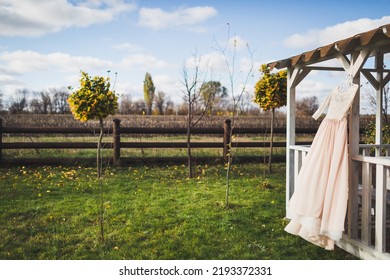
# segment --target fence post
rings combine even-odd
[[[114,122],[113,127],[113,163],[115,164],[119,162],[120,158],[120,136],[120,119],[114,119],[113,122]]]
[[[3,158],[2,151],[2,141],[3,127],[2,122],[3,124],[3,121],[0,117],[0,163],[1,163]]]
[[[223,144],[223,158],[225,163],[227,163],[228,162],[231,145],[231,121],[230,119],[226,119],[224,123],[224,127]]]

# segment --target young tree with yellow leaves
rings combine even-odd
[[[287,104],[287,71],[283,70],[276,73],[272,73],[267,65],[263,65],[259,68],[262,75],[260,79],[255,86],[255,94],[254,101],[265,111],[272,110],[270,144],[269,168],[270,174],[272,171],[272,165],[273,143],[274,117],[275,119],[275,109],[279,108]]]
[[[102,171],[101,149],[104,127],[103,120],[109,115],[113,115],[118,106],[118,99],[114,92],[110,90],[110,79],[98,76],[90,77],[87,73],[82,71],[80,81],[80,88],[72,92],[67,101],[69,103],[71,112],[76,119],[82,122],[94,119],[99,119],[100,131],[97,148],[97,176],[100,180]],[[103,195],[102,184],[100,181],[101,191],[101,211],[100,224],[102,241],[104,241],[103,218]]]

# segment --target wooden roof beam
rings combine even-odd
[[[295,67],[291,69],[293,70],[288,69],[291,71],[291,75],[289,76],[290,80],[291,87],[296,88],[294,87],[298,86],[301,81],[310,73],[311,69],[306,67],[302,68]]]
[[[380,89],[379,88],[379,83],[376,78],[372,75],[372,73],[366,70],[361,70],[361,72],[366,78],[374,88],[376,90]]]
[[[389,41],[390,35],[390,24],[384,25],[376,29],[353,36],[318,48],[292,57],[268,63],[268,66],[279,69],[291,67],[302,67],[311,63],[324,61],[336,58],[340,54],[346,55],[365,48],[368,46],[379,49],[385,53],[389,53],[390,51]]]

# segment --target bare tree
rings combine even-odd
[[[184,64],[182,71],[182,83],[184,87],[183,94],[183,98],[187,106],[187,147],[188,165],[189,177],[192,178],[193,176],[192,160],[191,147],[191,129],[196,126],[203,117],[212,103],[214,95],[210,95],[208,100],[204,101],[204,105],[202,110],[198,111],[198,104],[201,98],[201,93],[198,87],[203,84],[205,79],[207,75],[207,66],[206,69],[202,69],[201,64],[201,59],[197,55],[193,55],[193,61],[192,70]]]
[[[202,84],[200,90],[201,99],[203,107],[204,106],[208,106],[208,114],[210,115],[212,114],[214,109],[218,107],[221,102],[222,98],[226,98],[228,95],[226,87],[222,86],[220,82],[218,81],[207,81]]]
[[[47,114],[52,112],[52,107],[50,93],[43,90],[42,90],[38,92],[33,92],[33,96],[37,96],[37,97],[32,99],[29,104],[32,112],[35,113],[43,114]]]
[[[382,97],[382,106],[381,110],[382,122],[382,127],[383,143],[390,143],[390,91],[389,84],[383,88]],[[371,119],[366,125],[365,130],[365,141],[368,143],[375,143],[375,132],[376,128],[375,119]],[[376,93],[370,86],[370,90],[367,90],[364,96],[368,103],[369,111],[376,111],[377,105]]]
[[[41,102],[36,98],[35,98],[31,100],[29,105],[30,107],[31,112],[37,114],[42,114],[43,110],[43,107]]]
[[[3,107],[4,109],[3,104],[3,92],[0,91],[0,112],[3,111]]]
[[[233,131],[236,125],[236,119],[239,115],[241,103],[244,97],[248,92],[246,87],[252,77],[253,79],[254,70],[253,53],[248,44],[246,45],[250,60],[249,68],[245,71],[237,71],[237,37],[231,38],[230,31],[230,24],[227,23],[228,28],[226,44],[222,46],[215,38],[217,49],[223,57],[228,74],[229,86],[228,88],[231,96],[231,107],[230,111],[232,116],[230,131],[228,134],[232,139],[233,135]],[[232,148],[227,156],[226,181],[226,190],[225,201],[226,207],[229,207],[230,187],[230,174],[234,156]],[[241,86],[237,90],[237,80]],[[229,143],[232,143],[231,138]]]
[[[170,115],[174,114],[174,107],[175,105],[173,101],[172,101],[168,98],[166,102],[166,104],[164,112],[165,115]]]
[[[70,109],[67,100],[68,99],[70,95],[69,91],[63,88],[61,89],[51,89],[52,95],[52,103],[53,111],[60,114],[65,114],[70,113]]]
[[[164,115],[166,106],[169,101],[169,99],[167,99],[165,92],[161,91],[158,91],[154,98],[155,104],[158,111],[159,115]]]
[[[133,103],[133,112],[136,114],[146,114],[148,109],[146,103],[141,99],[137,100]]]
[[[21,113],[27,109],[28,107],[27,98],[28,90],[26,89],[18,89],[17,91],[16,89],[14,96],[12,97],[11,104],[9,108],[10,113],[12,114],[16,114]]]
[[[312,116],[317,110],[319,105],[318,98],[315,96],[311,96],[313,97],[305,97],[301,99],[299,99],[296,103],[297,116]]]
[[[130,94],[125,94],[127,95],[123,95],[120,100],[119,111],[122,114],[129,114],[133,113],[132,108],[133,110],[133,104],[132,99]]]

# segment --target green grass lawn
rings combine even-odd
[[[285,196],[285,165],[274,165],[275,174],[267,175],[265,166],[257,164],[244,164],[234,166],[231,177],[230,207],[224,207],[226,169],[222,165],[197,166],[197,178],[188,179],[186,166],[149,166],[111,167],[106,169],[103,181],[104,195],[104,218],[105,241],[100,241],[99,216],[100,193],[95,169],[88,167],[7,167],[0,168],[0,259],[206,259],[352,259],[352,256],[339,249],[326,251],[284,232]]]

